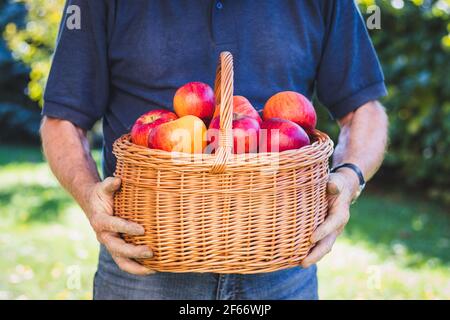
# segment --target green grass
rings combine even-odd
[[[45,163],[39,149],[27,147],[0,146],[0,299],[91,299],[93,273],[96,265],[98,249],[94,235],[82,213],[67,193],[61,189]],[[98,151],[95,156],[99,156]]]
[[[351,219],[343,235],[339,239],[332,252],[319,263],[319,280],[321,298],[334,299],[450,299],[450,214],[437,206],[420,200],[408,198],[397,195],[387,195],[369,190],[352,209]]]
[[[92,290],[92,278],[96,268],[98,248],[93,232],[83,214],[70,198],[58,185],[44,161],[38,148],[26,147],[0,146],[0,299],[90,299]],[[450,299],[450,214],[440,207],[414,196],[403,195],[397,191],[381,192],[370,188],[352,209],[352,218],[344,233],[338,240],[332,252],[319,263],[319,290],[321,299]]]

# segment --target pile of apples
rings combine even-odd
[[[184,85],[177,90],[173,102],[174,112],[163,109],[149,111],[138,118],[132,128],[131,133],[131,139],[134,144],[170,152],[205,153],[212,153],[218,147],[220,122],[220,107],[216,106],[214,92],[210,86],[201,82],[191,82]],[[237,154],[244,153],[269,152],[279,152],[293,149],[297,149],[310,144],[309,134],[315,129],[317,118],[314,107],[308,99],[299,93],[291,91],[284,91],[273,95],[265,104],[262,118],[249,101],[244,96],[233,96],[233,118],[232,122],[233,142],[233,152]]]

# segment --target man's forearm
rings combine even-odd
[[[334,154],[333,161],[333,165],[337,165],[341,163],[348,162],[353,163],[359,166],[363,173],[366,181],[370,179],[376,172],[383,161],[387,143],[388,120],[384,109],[380,103],[374,101],[366,104],[361,107],[354,112],[339,120],[341,131],[339,137],[339,141]]]
[[[91,187],[100,180],[96,165],[91,155],[88,141],[83,130],[75,126],[70,122],[62,120],[44,117],[41,127],[41,134],[44,153],[52,171],[62,185],[74,198],[86,213],[87,211],[87,201]]]

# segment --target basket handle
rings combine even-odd
[[[215,95],[216,103],[220,108],[220,121],[219,140],[218,147],[215,154],[215,159],[210,172],[218,174],[225,172],[228,160],[232,154],[233,142],[232,126],[233,108],[233,81],[234,77],[233,64],[233,58],[231,52],[221,52],[216,74],[215,85]]]

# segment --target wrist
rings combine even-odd
[[[355,173],[351,169],[343,167],[339,169],[336,171],[343,175],[350,199],[350,200],[354,200],[358,197],[361,190],[361,188],[359,180]]]
[[[78,201],[80,206],[83,210],[88,218],[90,217],[91,213],[91,202],[92,196],[95,191],[94,191],[96,186],[98,182],[88,182],[90,183],[83,184],[81,188],[80,187],[81,192],[79,201]]]
[[[352,203],[358,198],[365,186],[365,178],[359,166],[352,162],[344,162],[336,166],[331,169],[331,172],[343,172],[345,183],[347,193],[349,194],[352,201]]]

